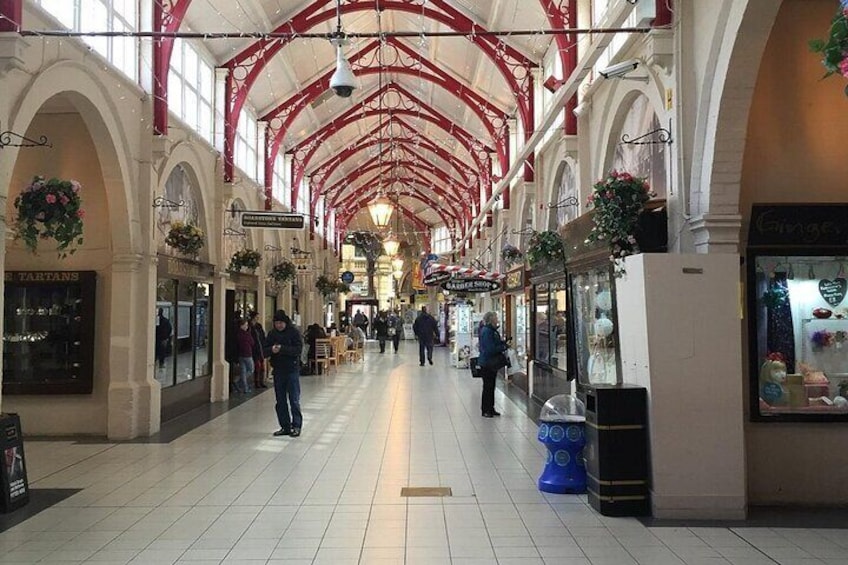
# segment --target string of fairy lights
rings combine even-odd
[[[304,84],[292,61],[292,53],[296,52],[298,65],[303,65],[304,53],[312,53],[310,81],[332,68],[335,59],[330,55],[332,31],[318,31],[305,33],[256,31],[274,26],[270,16],[281,22],[291,17],[291,8],[287,8],[278,0],[275,12],[269,16],[259,6],[255,11],[246,8],[243,2],[204,0],[204,5],[194,2],[178,32],[168,33],[141,30],[121,31],[85,31],[66,29],[21,29],[21,36],[41,39],[46,42],[103,37],[136,39],[140,65],[138,80],[143,71],[152,75],[151,42],[164,37],[192,41],[196,50],[219,67],[241,53],[248,41],[289,41],[288,49],[284,49],[272,60],[264,60],[263,81],[252,88],[248,98],[258,117],[302,88]],[[402,13],[401,20],[415,29],[397,29],[390,31],[346,31],[345,36],[350,42],[350,53],[356,52],[373,39],[380,41],[382,47],[388,37],[400,38],[423,58],[433,60],[432,54],[450,51],[464,53],[465,68],[451,75],[468,77],[464,84],[486,84],[488,88],[475,88],[476,93],[496,107],[508,106],[508,114],[514,114],[517,104],[495,64],[479,50],[471,50],[477,57],[468,57],[468,49],[461,50],[432,48],[435,42],[453,46],[457,40],[465,42],[477,36],[490,36],[526,55],[538,64],[542,64],[555,35],[567,33],[590,38],[595,34],[612,33],[645,33],[652,29],[639,27],[607,29],[580,28],[552,29],[545,27],[546,17],[540,12],[538,29],[506,29],[494,30],[474,29],[471,33],[437,30],[437,24],[427,17],[423,3],[418,14]],[[423,66],[419,65],[417,78],[403,80],[405,88],[446,116],[456,119],[478,139],[486,139],[488,134],[475,114],[459,97],[441,94],[439,87],[423,77]],[[312,132],[324,127],[332,127],[347,108],[336,100],[317,108],[306,108],[287,131],[281,151],[293,147]],[[367,131],[371,131],[376,118],[360,121],[354,134],[343,135],[339,132],[329,137],[313,158],[309,167],[313,169],[355,143]],[[455,136],[443,134],[423,120],[420,105],[417,116],[409,119],[426,139],[455,155],[465,151]],[[345,178],[362,163],[351,158],[336,171],[332,179]],[[224,27],[222,31],[202,32],[193,30],[209,19]],[[435,154],[428,152],[429,161],[446,172],[452,168]],[[345,16],[345,30],[361,23],[355,15]],[[138,117],[150,134],[154,124],[143,116]],[[514,3],[510,21],[515,22],[519,13],[519,2]],[[373,84],[359,95],[364,99],[376,92]],[[209,47],[221,42],[227,47],[213,51]],[[405,229],[404,234],[421,234],[427,232]],[[399,78],[391,73],[390,82],[400,82]],[[256,137],[257,150],[265,145]],[[102,65],[105,71],[111,70],[109,63]],[[207,150],[218,154],[213,144]],[[500,89],[493,86],[499,82],[503,85]],[[216,139],[223,133],[216,131]],[[395,13],[391,13],[393,25]]]

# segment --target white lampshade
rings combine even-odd
[[[379,228],[386,228],[390,222],[394,208],[392,202],[387,198],[381,195],[369,203],[368,207],[373,223]]]
[[[400,243],[398,239],[394,235],[390,235],[383,240],[383,245],[386,255],[391,256],[396,255],[399,249]]]
[[[402,257],[395,257],[391,262],[394,271],[400,271],[402,270],[404,265],[404,261]]]

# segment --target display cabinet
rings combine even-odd
[[[750,378],[750,410],[752,419],[758,421],[848,421],[848,262],[848,205],[755,205],[752,211],[747,259]]]
[[[89,394],[93,388],[94,327],[96,275],[94,271],[10,271],[5,273],[3,356],[3,394]]]

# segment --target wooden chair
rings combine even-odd
[[[333,347],[333,351],[335,355],[336,363],[338,366],[349,358],[346,354],[346,336],[337,336],[332,339]]]
[[[319,366],[323,366],[328,373],[330,369],[335,362],[335,358],[332,351],[332,346],[329,339],[317,339],[315,342],[315,355],[311,362],[313,365],[316,372]]]

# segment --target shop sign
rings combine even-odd
[[[525,269],[521,266],[520,268],[510,271],[506,274],[506,278],[504,284],[505,292],[523,291],[525,284]]]
[[[246,211],[241,213],[241,224],[243,228],[287,229],[302,229],[305,224],[304,216],[299,214],[265,211],[258,211],[248,212]]]
[[[355,280],[355,278],[354,274],[350,271],[346,271],[342,273],[341,277],[340,277],[342,282],[349,285]]]
[[[501,286],[500,282],[476,278],[474,279],[455,279],[445,282],[441,285],[444,290],[453,292],[476,293],[494,292],[500,290]]]
[[[778,245],[809,246],[816,245],[844,246],[848,243],[848,206],[839,204],[823,205],[753,205],[749,231],[749,246]]]
[[[206,281],[212,278],[213,266],[208,264],[185,260],[179,258],[159,255],[159,265],[158,274],[160,278],[183,278],[202,281]]]
[[[231,272],[230,277],[236,286],[236,287],[254,290],[258,288],[258,277],[255,275],[235,272]]]
[[[47,283],[60,282],[79,282],[81,272],[77,271],[6,271],[3,278],[7,282],[15,282],[19,283],[26,282],[43,282]]]
[[[445,282],[452,278],[452,274],[446,271],[437,271],[431,273],[423,278],[424,285],[429,286],[435,286]]]
[[[848,281],[844,278],[840,277],[833,280],[824,279],[819,282],[819,292],[823,299],[832,307],[838,306],[844,299],[846,295],[846,290],[848,290]]]

